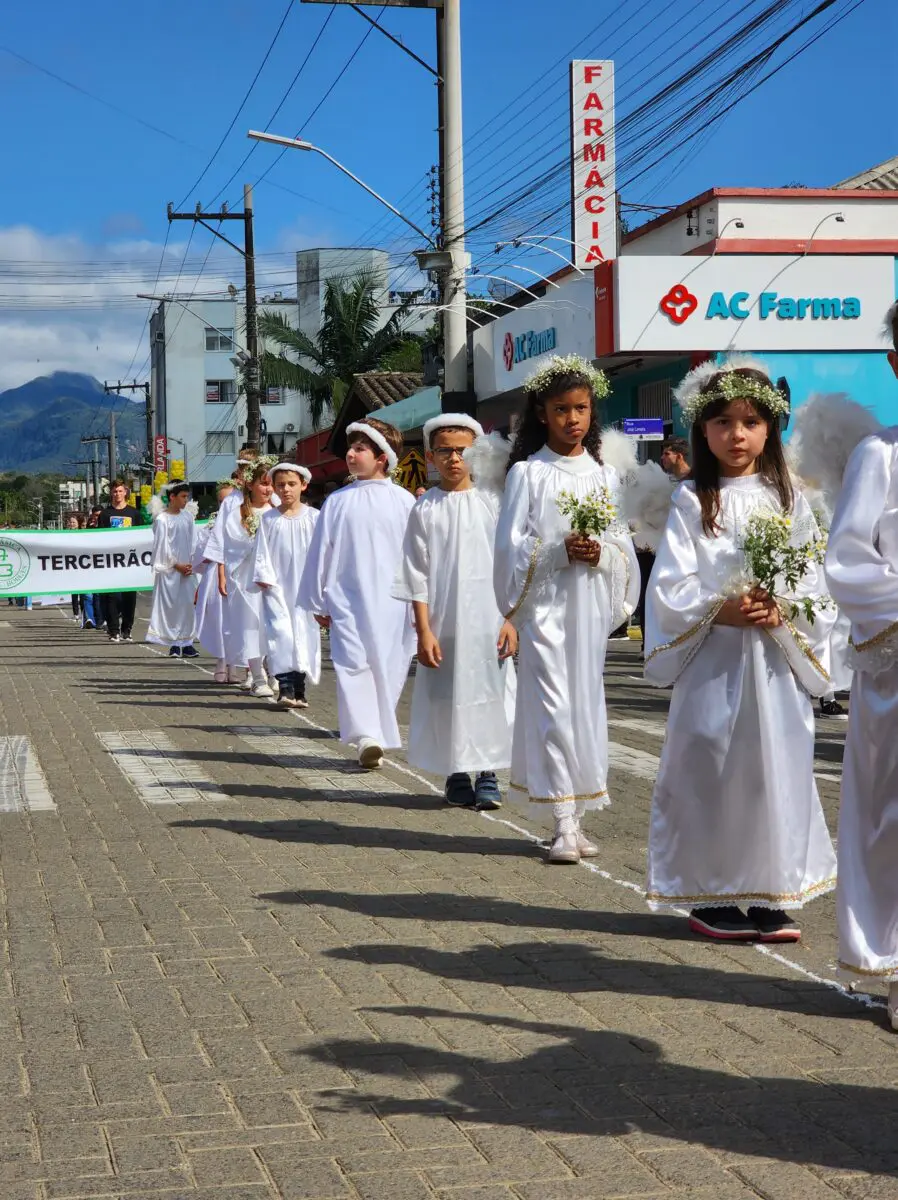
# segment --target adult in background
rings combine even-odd
[[[103,606],[109,641],[113,643],[133,642],[132,634],[136,605],[136,591],[129,591],[104,593]],[[112,482],[110,490],[111,505],[101,510],[97,524],[99,529],[122,529],[140,526],[142,522],[138,509],[128,503],[130,489],[123,479],[118,478]]]

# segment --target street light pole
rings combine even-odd
[[[252,184],[244,184],[245,252],[245,314],[247,351],[250,357],[244,373],[247,398],[247,442],[261,451],[261,377],[258,347],[258,331],[255,274]]]

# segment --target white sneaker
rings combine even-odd
[[[250,673],[248,673],[239,686],[242,691],[251,691],[254,685],[254,682]]]
[[[889,987],[888,1002],[888,1016],[892,1029],[898,1032],[898,982],[892,982]]]
[[[577,836],[577,848],[581,858],[594,858],[598,856],[600,852],[599,847],[588,839],[582,831],[578,831]]]
[[[359,765],[366,769],[379,769],[383,763],[383,748],[372,738],[361,738],[358,745],[358,759]]]
[[[270,698],[274,696],[274,692],[265,680],[260,680],[259,682],[251,683],[251,693],[254,697],[265,698]]]
[[[548,854],[548,862],[554,864],[578,864],[581,856],[578,844],[578,835],[573,832],[556,834]]]

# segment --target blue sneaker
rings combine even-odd
[[[477,811],[492,811],[502,807],[502,801],[496,774],[491,771],[478,773],[474,789],[475,799],[475,807]]]
[[[447,778],[444,794],[445,801],[449,806],[466,808],[475,807],[475,795],[469,774],[464,773],[454,773]]]
[[[191,658],[198,657],[198,652],[193,645],[188,645],[181,648],[181,657]]]
[[[169,657],[181,657],[181,646],[174,645],[170,647],[169,653]]]

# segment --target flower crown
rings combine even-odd
[[[610,389],[608,381],[603,371],[596,368],[587,359],[575,354],[565,356],[554,356],[526,380],[523,386],[525,393],[529,394],[542,391],[551,384],[553,380],[559,377],[574,374],[583,376],[587,380],[597,400],[606,397]]]
[[[216,480],[215,490],[217,491],[225,487],[229,487],[233,488],[237,485],[235,480],[230,477],[224,477]]]
[[[763,365],[743,356],[735,356],[723,365],[712,361],[701,364],[688,374],[676,390],[674,394],[685,424],[690,427],[696,423],[707,406],[719,400],[729,402],[740,399],[753,401],[761,405],[776,417],[788,414],[790,407],[788,399],[767,380],[761,381],[738,372],[752,370],[766,376]],[[716,377],[715,387],[708,391],[701,390]]]

